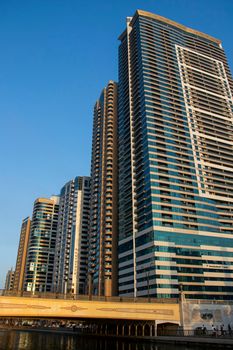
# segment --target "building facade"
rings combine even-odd
[[[14,278],[13,289],[16,291],[23,291],[24,281],[26,262],[28,246],[30,231],[31,219],[28,217],[23,220],[21,228],[20,238],[17,256],[15,271]]]
[[[117,226],[117,129],[117,84],[110,80],[108,84],[103,90],[95,105],[94,110],[92,149],[91,178],[91,196],[90,219],[90,238],[89,261],[89,272],[92,276],[93,288],[93,293],[95,294],[108,296],[117,295],[117,237],[118,233]]]
[[[53,291],[59,293],[85,294],[86,292],[88,257],[88,233],[89,217],[90,195],[90,177],[77,177],[69,182],[61,189],[60,195],[59,216],[57,232],[56,248],[55,257],[54,270]]]
[[[11,270],[8,270],[5,281],[5,290],[7,291],[11,291],[13,290],[14,280],[14,275],[15,273],[13,269],[11,267]]]
[[[233,299],[233,138],[232,79],[223,48],[220,41],[207,35],[157,15],[138,10],[133,17],[127,19],[127,27],[120,37],[119,58],[118,122],[119,148],[118,156],[119,176],[119,248],[119,294],[126,296],[178,297],[181,289],[187,298]]]
[[[39,198],[35,201],[33,211],[28,248],[24,284],[24,290],[31,292],[52,292],[52,287],[54,260],[55,247],[57,230],[59,203],[59,196],[53,196],[48,199],[46,198]]]

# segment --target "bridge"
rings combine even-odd
[[[4,296],[0,296],[0,317],[39,317],[43,318],[47,317],[52,318],[68,318],[91,319],[111,319],[134,320],[143,320],[171,322],[180,323],[180,310],[178,302],[167,303],[163,302],[152,302],[148,303],[142,302],[113,301],[77,300],[53,299],[43,298]]]
[[[84,295],[64,295],[49,293],[39,293],[35,294],[24,292],[19,294],[3,291],[4,295],[0,295],[0,325],[6,325],[10,319],[13,324],[22,324],[26,320],[33,320],[34,323],[40,325],[42,320],[47,324],[52,324],[71,323],[84,325],[90,333],[109,335],[115,335],[154,336],[158,334],[174,333],[175,335],[182,328],[188,330],[200,329],[204,324],[207,330],[211,331],[212,323],[219,327],[224,324],[226,328],[230,324],[233,330],[233,301],[201,300],[186,300],[181,296],[180,300],[176,299],[132,298],[110,297],[100,297]]]
[[[143,302],[139,299],[129,299],[123,302],[121,298],[109,298],[106,300],[88,300],[84,300],[45,298],[38,296],[23,297],[11,296],[5,296],[0,296],[0,318],[5,319],[17,318],[26,319],[51,319],[55,320],[60,319],[79,320],[87,322],[91,329],[95,328],[97,333],[124,335],[146,335],[155,336],[157,333],[157,325],[166,325],[178,327],[180,324],[180,305],[176,299],[169,302],[164,302],[157,299]]]

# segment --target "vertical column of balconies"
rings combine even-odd
[[[87,281],[88,263],[89,246],[88,235],[89,224],[90,204],[90,177],[83,177],[79,179],[81,179],[82,183],[82,199],[80,209],[77,207],[80,211],[80,221],[81,225],[80,230],[78,242],[79,242],[77,249],[78,249],[78,255],[75,262],[78,266],[77,273],[78,273],[77,278],[77,293],[85,294],[86,290]],[[78,216],[78,211],[77,214]]]
[[[61,292],[62,290],[62,284],[63,278],[62,280],[63,272],[63,263],[64,259],[63,248],[64,243],[63,240],[63,220],[65,208],[65,203],[64,205],[65,200],[64,195],[65,188],[64,186],[60,194],[59,213],[57,230],[56,247],[55,251],[54,268],[53,287],[53,291],[56,292]]]
[[[132,103],[130,93],[130,88],[131,82],[129,78],[130,65],[129,48],[129,43],[130,37],[129,32],[131,29],[129,26],[130,20],[128,17],[127,22],[127,27],[120,37],[121,43],[119,47],[119,88],[118,111],[118,196],[118,219],[119,231],[118,254],[118,268],[119,280],[118,282],[119,294],[131,295],[135,295],[135,254],[133,254],[133,232],[134,228],[133,215],[133,209],[132,202],[134,195],[133,191],[132,156],[132,149],[133,145],[131,144],[132,128]],[[121,280],[125,274],[125,270],[130,277],[130,281]],[[132,247],[125,252],[125,247]]]
[[[116,244],[116,235],[117,226],[116,221],[117,214],[116,210],[117,206],[116,202],[117,196],[117,159],[116,155],[117,135],[116,121],[117,115],[117,88],[116,83],[110,81],[107,87],[103,91],[94,108],[93,143],[92,150],[92,183],[91,187],[90,234],[89,271],[93,273],[93,279],[95,291],[94,292],[100,295],[109,295],[116,294]],[[112,259],[114,255],[114,267],[112,264]],[[113,196],[115,196],[115,201],[113,206]]]
[[[93,136],[92,139],[92,153],[91,176],[91,195],[90,218],[90,233],[89,237],[90,241],[89,252],[89,273],[93,276],[94,288],[97,289],[98,282],[99,278],[99,262],[97,261],[99,253],[100,245],[99,239],[100,227],[100,205],[101,201],[100,196],[101,187],[102,157],[102,129],[101,106],[98,100],[94,108]]]
[[[116,83],[110,81],[106,89],[105,126],[105,140],[104,144],[105,148],[104,184],[103,212],[104,218],[102,230],[103,234],[103,248],[104,256],[103,260],[104,274],[104,295],[112,295],[116,293],[116,257],[116,238],[117,234],[116,230],[117,228],[115,223],[117,214],[115,210],[117,201],[117,193],[116,189],[117,183],[117,160],[116,156],[117,132],[116,125],[117,109],[117,87]]]
[[[23,289],[23,285],[25,273],[25,267],[27,254],[30,229],[31,221],[29,217],[27,217],[27,218],[23,220],[21,228],[20,238],[17,257],[15,271],[13,289],[18,291],[22,291]]]

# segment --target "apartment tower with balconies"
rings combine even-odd
[[[4,286],[5,291],[11,291],[13,290],[14,282],[14,273],[15,273],[12,267],[11,269],[7,271],[5,282],[5,288]]]
[[[117,188],[117,178],[118,176],[117,163],[117,85],[114,81],[109,81],[108,85],[104,88],[94,107],[93,137],[92,142],[91,184],[90,230],[89,235],[90,242],[89,251],[89,281],[92,281],[93,290],[91,292],[98,295],[112,296],[117,294],[117,238],[118,234],[117,225],[117,199],[118,195]]]
[[[88,258],[88,239],[89,217],[90,195],[90,178],[78,176],[65,184],[62,188],[60,194],[59,214],[57,231],[53,283],[53,291],[57,293],[70,293],[74,295],[86,293]]]
[[[28,217],[24,219],[22,223],[20,237],[18,249],[16,264],[14,278],[13,286],[13,290],[21,292],[22,290],[23,292],[24,281],[26,262],[27,255],[30,230],[31,221],[29,217]]]
[[[119,275],[119,295],[126,296],[178,297],[181,288],[186,298],[233,299],[233,122],[232,79],[225,54],[220,40],[160,16],[143,11],[137,11],[132,18],[127,18],[126,28],[120,37],[119,58],[118,117],[118,152],[119,184],[118,189],[119,245],[118,249]]]

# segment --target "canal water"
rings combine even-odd
[[[187,346],[167,344],[160,344],[138,341],[125,341],[108,338],[109,339],[86,337],[82,337],[77,335],[73,335],[57,333],[32,332],[22,331],[0,331],[0,350],[179,350],[203,350],[207,347],[202,348],[193,346]]]

